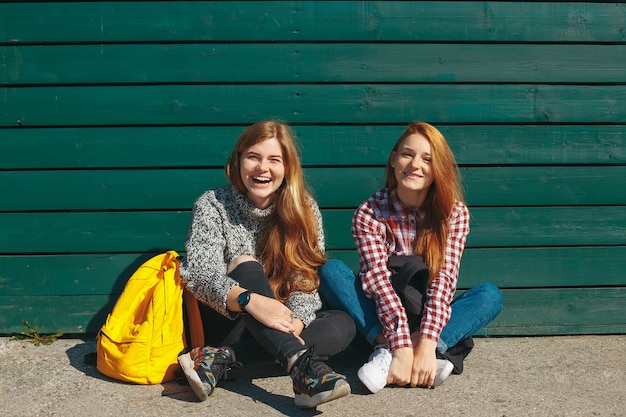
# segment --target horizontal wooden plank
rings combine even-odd
[[[6,194],[14,197],[0,200],[0,211],[85,210],[156,210],[189,209],[197,197],[206,190],[227,183],[222,167],[213,169],[42,171],[0,171],[0,181]],[[480,167],[462,168],[461,174],[469,206],[499,206],[626,205],[626,193],[615,192],[626,188],[626,166],[539,167]],[[304,173],[320,206],[334,208],[355,208],[375,191],[384,185],[384,167],[360,168],[331,167],[327,168],[306,168]]]
[[[394,40],[411,41],[417,39],[424,41],[454,40],[461,41],[503,41],[616,42],[625,40],[623,23],[626,12],[620,4],[565,2],[401,2],[394,1],[360,2],[273,1],[258,2],[71,2],[31,3],[21,2],[0,4],[0,42],[21,43],[163,41],[211,40],[228,41],[284,41],[307,40],[387,41]],[[325,30],[319,30],[322,21]]]
[[[618,245],[626,245],[626,206],[604,207],[583,207],[525,207],[495,208],[470,208],[471,220],[467,246],[476,248],[519,247]],[[327,249],[353,249],[354,245],[350,227],[353,210],[325,210],[324,215],[324,225],[329,235],[327,242]]]
[[[622,288],[582,289],[535,289],[503,291],[504,299],[504,307],[498,317],[484,329],[478,333],[482,335],[522,335],[620,333],[626,332],[626,288]]]
[[[471,211],[473,223],[471,227],[473,231],[468,238],[468,246],[478,247],[528,246],[621,245],[626,244],[626,206],[609,206],[607,207],[570,207],[490,209],[482,209],[476,208]]]
[[[555,287],[561,288],[576,287],[622,286],[626,285],[626,246],[599,247],[548,247],[526,248],[467,248],[463,254],[459,276],[458,289],[470,288],[485,282],[491,282],[503,289]],[[356,250],[329,250],[327,256],[331,259],[341,259],[356,273],[359,269],[359,259]]]
[[[155,167],[220,167],[224,165],[237,138],[246,127],[239,126],[167,127],[106,128],[43,128],[37,129],[9,128],[1,130],[0,141],[3,157],[0,161],[0,169],[48,169]],[[456,125],[436,125],[447,139],[460,165],[512,165],[626,164],[626,129],[620,125]],[[353,166],[384,165],[392,147],[407,124],[394,125],[332,126],[293,126],[299,140],[302,153],[302,162],[305,166],[320,165]]]
[[[189,211],[168,212],[66,212],[50,213],[0,213],[0,254],[151,252],[161,249],[182,249],[190,218]],[[472,217],[471,230],[467,243],[468,247],[484,248],[489,247],[600,246],[626,245],[626,208],[622,206],[594,207],[576,207],[475,208],[471,210]],[[354,209],[323,210],[327,249],[354,249],[354,244],[350,229],[351,219]]]
[[[104,171],[98,170],[76,171],[0,171],[0,182],[2,178],[8,180],[6,191],[15,196],[10,204],[7,199],[0,203],[0,211],[65,210],[161,210],[189,210],[195,201],[205,190],[227,183],[223,168],[214,169],[164,170],[122,170]]]
[[[607,288],[593,289],[550,289],[504,290],[504,307],[499,316],[479,333],[485,335],[526,335],[549,334],[615,333],[626,332],[626,288]],[[38,325],[42,334],[57,332],[94,334],[100,329],[117,298],[104,295],[77,295],[75,296],[0,296],[0,333],[18,333],[24,329],[21,320],[25,317],[32,325]]]
[[[87,295],[75,295],[73,296],[26,296],[10,297],[0,296],[0,334],[19,333],[26,330],[22,322],[24,318],[32,325],[38,326],[40,334],[47,334],[61,332],[68,334],[96,334],[103,325],[107,315],[111,312],[118,296],[98,295],[93,296]]]
[[[504,167],[462,168],[461,174],[468,204],[472,207],[483,206],[537,206],[580,205],[626,205],[626,193],[615,192],[618,190],[626,190],[626,166],[599,167],[601,166],[561,167]]]
[[[156,253],[147,253],[124,254],[53,255],[33,256],[0,256],[0,263],[2,271],[0,275],[0,295],[22,296],[27,295],[47,296],[52,295],[105,295],[112,294],[117,295],[121,293],[127,280],[136,269],[146,260]]]
[[[605,247],[598,246],[594,247],[513,248],[475,249],[470,248],[464,252],[461,264],[459,288],[469,288],[486,281],[495,283],[502,288],[580,287],[609,286],[626,286],[626,270],[623,266],[626,262],[626,246],[617,246]]]
[[[466,44],[442,44],[435,47],[431,44],[358,44],[334,43],[312,44],[230,44],[203,43],[199,44],[147,44],[12,46],[0,47],[0,81],[13,85],[184,83],[282,82],[291,83],[318,82],[393,82],[408,83],[427,82],[548,83],[601,83],[622,82],[626,77],[626,45]],[[275,57],[264,65],[249,65],[250,62],[264,62],[267,56]]]
[[[469,248],[463,253],[458,289],[467,289],[484,282],[491,282],[503,289],[536,288],[558,288],[618,286],[626,286],[626,246],[609,247],[537,248],[513,248],[477,249]],[[139,265],[155,253],[140,253],[63,255],[20,255],[0,256],[0,296],[33,296],[104,295],[121,293],[127,280]],[[341,259],[356,272],[359,268],[358,254],[354,251],[328,251],[328,259]]]
[[[457,84],[448,85],[418,84],[393,84],[375,85],[347,84],[343,85],[165,85],[159,86],[23,87],[8,88],[3,91],[4,98],[0,106],[0,126],[27,126],[149,125],[218,124],[243,124],[252,123],[264,118],[276,116],[290,123],[403,123],[416,119],[427,120],[434,124],[444,123],[596,123],[601,124],[622,123],[626,118],[626,85],[493,85]]]
[[[65,213],[30,213],[0,214],[0,254],[17,253],[81,253],[98,252],[102,253],[119,252],[156,252],[169,249],[182,250],[190,218],[190,211],[178,212],[91,212]]]

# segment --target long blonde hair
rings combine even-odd
[[[287,124],[273,120],[265,120],[252,125],[241,134],[225,166],[225,173],[230,182],[243,193],[247,192],[240,173],[240,161],[242,153],[254,145],[265,140],[275,138],[281,145],[285,170],[284,179],[274,198],[276,203],[275,208],[269,218],[268,225],[256,244],[260,255],[260,260],[269,279],[276,298],[284,302],[293,291],[311,292],[319,287],[319,278],[316,269],[326,261],[324,249],[319,247],[318,240],[319,231],[317,221],[310,204],[311,197],[307,191],[299,156],[291,129]]]
[[[443,135],[432,125],[422,122],[411,122],[395,144],[387,162],[385,172],[386,185],[391,190],[395,189],[398,184],[391,165],[393,156],[408,136],[418,133],[422,135],[429,141],[431,149],[431,167],[434,180],[428,191],[426,199],[422,207],[425,214],[418,231],[415,254],[423,256],[430,270],[430,279],[437,275],[444,265],[449,227],[449,217],[456,201],[464,202],[462,187],[459,178],[457,165],[454,156]]]

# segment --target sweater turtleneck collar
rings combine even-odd
[[[231,185],[231,191],[234,199],[241,211],[245,216],[250,218],[255,219],[265,220],[274,211],[276,204],[275,199],[266,209],[259,209],[251,202],[249,198],[235,187]]]

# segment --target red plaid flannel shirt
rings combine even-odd
[[[375,193],[358,207],[352,219],[352,232],[360,258],[360,271],[359,275],[365,295],[374,300],[379,318],[383,327],[384,334],[392,350],[412,346],[407,316],[403,306],[391,283],[391,273],[387,266],[389,256],[397,255],[402,256],[413,255],[418,227],[424,215],[417,209],[412,209],[403,205],[398,198],[395,190],[384,188]],[[465,204],[457,200],[449,217],[450,230],[447,242],[445,263],[442,269],[433,279],[428,289],[420,329],[420,336],[437,342],[442,330],[449,320],[451,310],[450,306],[456,289],[460,262],[469,230],[469,212]]]

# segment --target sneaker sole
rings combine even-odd
[[[358,370],[357,375],[360,380],[370,392],[375,394],[376,393],[383,389],[386,384],[382,386],[378,385],[370,379],[368,378],[363,369],[364,368],[363,366]]]
[[[345,396],[351,393],[351,389],[349,383],[343,379],[339,379],[335,385],[332,391],[321,392],[313,396],[309,396],[305,394],[296,394],[294,400],[296,406],[302,408],[314,408],[317,406]]]
[[[203,380],[196,370],[194,368],[194,362],[191,358],[189,353],[187,353],[178,357],[178,361],[190,386],[200,401],[206,401],[210,395],[212,395],[214,388],[207,380]]]

